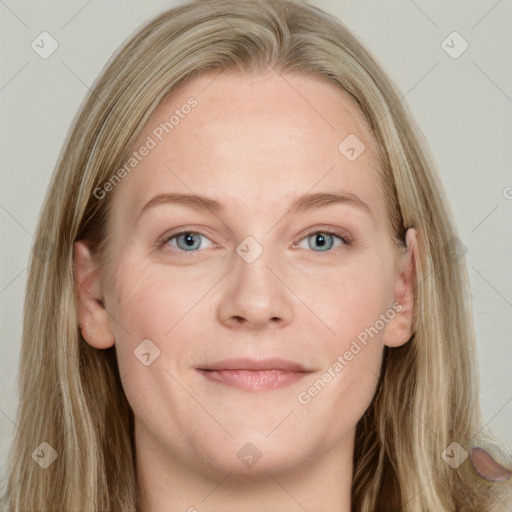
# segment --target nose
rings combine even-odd
[[[286,274],[280,270],[280,266],[276,264],[275,259],[271,257],[270,251],[265,250],[255,261],[249,263],[245,261],[235,253],[234,258],[234,267],[226,276],[222,294],[219,301],[218,312],[219,321],[230,328],[239,328],[243,326],[254,329],[269,328],[281,328],[290,323],[293,316],[293,293],[290,287],[286,282],[287,278]]]

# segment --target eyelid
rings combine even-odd
[[[340,228],[336,228],[325,225],[321,225],[309,229],[299,236],[297,240],[294,245],[299,242],[308,237],[314,234],[321,233],[333,235],[341,238],[346,245],[350,244],[353,240],[351,236],[347,231]]]
[[[341,239],[344,245],[350,245],[354,239],[345,231],[340,228],[335,228],[321,225],[309,229],[301,234],[292,245],[293,248],[296,248],[298,244],[307,238],[315,234],[321,233],[335,236]],[[200,229],[202,228],[195,228],[179,227],[167,232],[158,239],[156,244],[159,248],[165,246],[170,239],[173,239],[181,235],[188,234],[198,235],[208,239],[213,244],[213,248],[219,247],[219,245]],[[175,249],[174,252],[185,253],[192,253],[203,252],[198,250],[192,251],[186,251]],[[320,253],[325,252],[331,254],[336,254],[339,250],[330,250],[328,251],[310,251]]]
[[[202,231],[195,229],[182,228],[180,227],[166,232],[166,233],[157,239],[156,244],[159,247],[165,246],[170,239],[178,238],[178,236],[186,234],[199,235],[207,239],[212,243],[213,247],[218,247],[218,244]],[[185,253],[188,252],[200,252],[198,251],[184,251],[178,250],[177,252]]]

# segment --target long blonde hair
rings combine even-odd
[[[133,414],[122,388],[114,348],[96,351],[83,340],[79,328],[73,265],[73,242],[85,238],[91,239],[105,269],[110,265],[105,249],[112,192],[100,200],[94,193],[122,166],[130,148],[151,113],[169,93],[202,72],[234,69],[245,72],[274,68],[278,72],[296,73],[331,81],[355,99],[372,130],[380,150],[382,182],[396,239],[403,240],[404,228],[414,226],[419,234],[421,263],[415,283],[414,335],[403,347],[385,350],[382,374],[374,400],[357,426],[352,493],[353,510],[360,512],[407,511],[487,511],[510,495],[510,485],[486,482],[472,471],[468,460],[454,470],[441,455],[453,441],[466,450],[483,444],[503,465],[511,462],[481,434],[474,340],[467,277],[463,258],[453,257],[456,234],[431,158],[395,87],[365,49],[337,19],[310,5],[282,0],[213,0],[193,2],[163,13],[137,33],[107,64],[74,122],[47,193],[37,229],[26,292],[18,386],[20,399],[15,438],[10,452],[4,501],[14,512],[41,510],[78,511],[139,511],[133,431]],[[44,470],[32,460],[32,452],[44,441],[57,453],[57,460]]]

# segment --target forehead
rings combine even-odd
[[[235,210],[246,207],[254,212],[262,208],[281,208],[302,193],[341,189],[346,192],[365,195],[363,199],[382,209],[382,194],[378,177],[378,151],[375,140],[360,111],[350,96],[326,80],[271,72],[254,75],[238,73],[202,74],[168,96],[152,114],[131,149],[130,154],[138,153],[136,165],[116,187],[113,199],[113,218],[133,222],[143,205],[155,195],[167,192],[194,193],[217,198]]]

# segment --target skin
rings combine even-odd
[[[407,231],[407,247],[399,248],[394,244],[381,182],[376,170],[378,163],[375,140],[350,97],[329,82],[270,71],[253,76],[234,73],[199,76],[166,99],[151,116],[132,149],[139,148],[155,128],[193,95],[199,103],[114,189],[109,248],[115,265],[112,276],[97,266],[85,240],[75,243],[74,262],[80,301],[79,310],[81,332],[87,343],[100,350],[115,344],[123,387],[135,415],[136,469],[146,511],[320,511],[349,512],[355,427],[374,396],[384,348],[404,345],[412,334],[413,295],[412,282],[419,261],[415,229]],[[195,368],[229,357],[279,357],[303,364],[311,373],[291,385],[269,391],[248,391],[208,381]],[[218,199],[225,210],[213,213],[170,204],[155,206],[136,219],[144,204],[161,192],[195,193]],[[342,203],[295,213],[288,212],[294,198],[309,192],[350,192],[368,205],[369,211]],[[380,315],[390,311],[396,302],[400,310],[333,378],[332,366],[364,329],[375,325]],[[175,238],[158,248],[155,241],[174,229],[201,233],[194,253]],[[365,143],[366,150],[352,163],[337,148],[350,133]],[[161,354],[147,367],[132,353],[147,338],[159,348]],[[235,250],[250,235],[264,250],[259,257],[249,264]],[[306,404],[298,402],[298,394],[310,388],[331,367],[331,380]],[[236,454],[250,441],[262,457],[249,468]],[[338,231],[323,250],[314,235],[326,228]],[[337,235],[352,239],[347,245]]]

